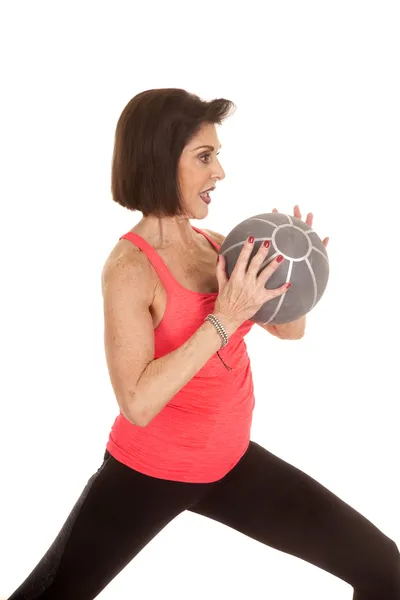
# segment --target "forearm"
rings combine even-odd
[[[294,321],[280,325],[275,325],[275,329],[277,337],[284,339],[288,339],[292,340],[296,339],[300,339],[304,336],[306,323],[306,315]]]
[[[196,374],[205,364],[221,347],[221,338],[215,326],[210,321],[205,321],[189,339],[181,346],[172,352],[150,362],[144,370],[136,386],[134,393],[130,394],[129,401],[124,403],[127,407],[124,416],[139,426],[146,426],[165,406]],[[237,329],[238,325],[228,321],[222,316],[214,312],[227,331],[228,337]]]

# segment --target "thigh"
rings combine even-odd
[[[354,586],[356,582],[362,580],[366,571],[377,568],[387,554],[392,555],[393,542],[363,516],[311,477],[277,457],[256,443],[251,442],[248,451],[230,473],[222,480],[221,484],[192,507],[191,511],[211,518],[273,548],[300,558],[325,570]]]
[[[24,582],[8,600],[71,600],[88,600],[96,597],[108,584],[141,550],[153,538],[173,519],[198,498],[203,489],[204,485],[176,482],[149,477],[131,469],[116,460],[107,451],[103,464],[90,479],[55,540],[43,558]]]

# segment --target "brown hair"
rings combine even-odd
[[[113,201],[130,210],[143,212],[143,216],[174,216],[183,214],[178,177],[178,163],[184,148],[197,133],[203,124],[219,124],[237,108],[234,103],[223,98],[206,101],[182,89],[167,88],[144,91],[132,98],[124,109],[117,123],[112,163],[111,188]]]

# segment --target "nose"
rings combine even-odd
[[[225,173],[221,165],[217,159],[217,165],[215,169],[214,170],[213,175],[211,178],[211,179],[222,180],[225,178]]]

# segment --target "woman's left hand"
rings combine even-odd
[[[297,218],[301,219],[302,217],[299,206],[297,204],[294,208],[294,212],[293,216]],[[311,227],[312,227],[313,219],[313,215],[312,213],[308,213],[306,218],[305,223]],[[329,239],[329,237],[325,237],[323,241],[324,246],[326,247],[328,243]],[[279,212],[275,207],[272,212]]]

